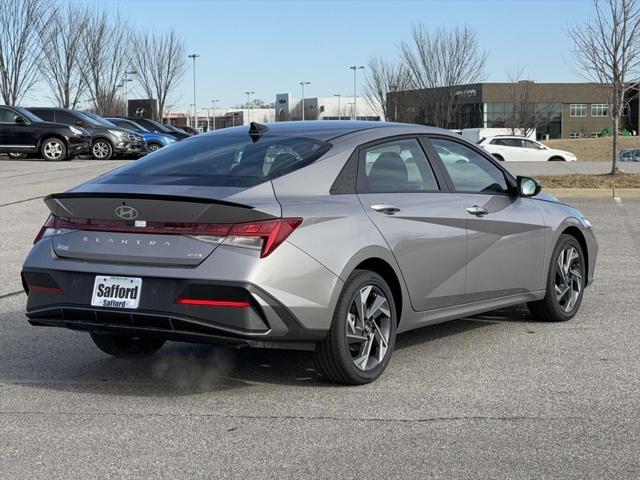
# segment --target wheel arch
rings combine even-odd
[[[577,240],[581,247],[585,258],[585,284],[589,277],[589,252],[588,247],[585,236],[579,228],[575,224],[567,227],[562,230],[561,235],[566,234],[572,236]]]
[[[47,140],[53,138],[55,138],[63,142],[65,146],[65,148],[68,148],[68,144],[67,140],[64,135],[61,134],[56,132],[47,132],[39,137],[37,145],[37,149],[39,152],[41,148],[43,143]]]
[[[393,267],[386,261],[378,257],[371,257],[362,261],[355,266],[354,270],[367,270],[375,273],[381,276],[389,286],[393,295],[397,319],[397,324],[399,324],[402,316],[403,302],[403,289],[399,278]]]
[[[555,154],[551,156],[547,161],[566,161],[566,159],[560,155]]]
[[[98,136],[92,138],[91,141],[91,145],[94,145],[96,141],[103,140],[109,143],[112,149],[114,148],[114,143],[106,136],[102,135],[98,135]]]

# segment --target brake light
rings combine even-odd
[[[249,242],[252,240],[261,240],[261,257],[264,258],[274,251],[302,222],[302,218],[284,218],[250,223],[239,224],[233,225],[228,235],[228,241],[238,243]]]
[[[49,230],[53,231],[53,225],[55,217],[53,215],[49,215],[49,216],[42,227],[40,229],[33,241],[34,245],[40,241],[48,232]]]
[[[28,285],[29,291],[33,291],[51,294],[60,294],[64,293],[62,289],[55,287],[49,287],[37,285]]]

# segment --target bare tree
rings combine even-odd
[[[411,42],[402,42],[400,46],[403,63],[410,73],[412,82],[421,92],[421,101],[425,114],[424,121],[446,129],[451,125],[460,106],[460,102],[456,90],[458,86],[479,82],[483,77],[487,54],[479,48],[475,31],[467,26],[457,26],[450,29],[439,27],[429,31],[422,22],[413,26]]]
[[[532,99],[532,92],[533,82],[524,78],[525,72],[523,67],[514,67],[507,70],[507,75],[509,83],[509,97],[511,106],[511,110],[505,120],[505,127],[510,129],[512,135],[522,135],[528,137],[536,130],[538,123],[536,105]]]
[[[125,73],[130,67],[131,38],[130,34],[131,28],[119,15],[111,17],[104,11],[97,11],[92,13],[86,24],[82,38],[82,53],[83,59],[81,72],[93,105],[93,110],[100,115],[112,115],[118,113],[118,90],[123,87]]]
[[[86,85],[81,70],[81,64],[84,60],[82,53],[83,40],[89,16],[88,10],[69,3],[65,8],[61,7],[54,10],[49,21],[41,33],[41,47],[43,54],[39,66],[44,79],[51,89],[53,98],[59,107],[75,109],[81,97],[86,91]]]
[[[137,46],[133,51],[133,66],[137,73],[139,82],[144,92],[148,98],[156,98],[158,102],[158,120],[162,119],[167,101],[184,75],[187,64],[187,56],[184,42],[173,29],[164,33],[143,32],[138,34],[135,42]]]
[[[39,46],[40,34],[43,27],[47,22],[47,15],[49,4],[48,0],[0,0],[0,93],[5,104],[16,105],[23,99],[25,95],[40,79],[38,64],[41,55]]]
[[[574,44],[575,52],[575,65],[584,77],[601,85],[606,93],[613,125],[612,174],[617,173],[618,142],[620,118],[632,92],[636,90],[640,71],[640,0],[593,0],[596,15],[590,22],[572,27],[568,33]]]
[[[368,61],[364,85],[364,94],[370,104],[374,110],[382,112],[385,120],[393,119],[393,121],[398,121],[398,103],[397,92],[403,91],[412,88],[411,76],[409,71],[403,63],[395,63],[385,60],[381,57],[377,56],[372,56]],[[390,96],[389,92],[394,92]]]

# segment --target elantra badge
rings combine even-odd
[[[126,220],[132,220],[138,217],[139,214],[137,210],[133,207],[125,205],[120,205],[115,210],[115,214],[119,217]]]

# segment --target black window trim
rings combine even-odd
[[[355,190],[353,193],[360,194],[399,194],[410,193],[414,194],[429,193],[444,193],[448,191],[447,183],[438,168],[436,168],[430,156],[428,151],[421,140],[421,134],[404,134],[402,135],[394,135],[381,138],[360,145],[356,148],[357,154],[357,162],[358,166],[357,170]],[[378,145],[400,140],[406,140],[412,139],[417,141],[419,147],[421,148],[438,186],[438,190],[416,190],[400,191],[378,192],[373,192],[368,189],[364,179],[361,167],[366,160],[365,155],[368,148]]]
[[[448,135],[438,134],[424,134],[425,140],[429,143],[430,149],[436,155],[437,161],[444,172],[451,190],[450,191],[455,193],[462,194],[509,196],[510,197],[518,195],[517,190],[517,181],[509,171],[505,168],[494,158],[487,152],[477,146],[463,140]],[[458,143],[478,153],[501,171],[505,177],[508,188],[507,192],[484,192],[457,190],[450,176],[431,141],[433,139],[441,139]]]

